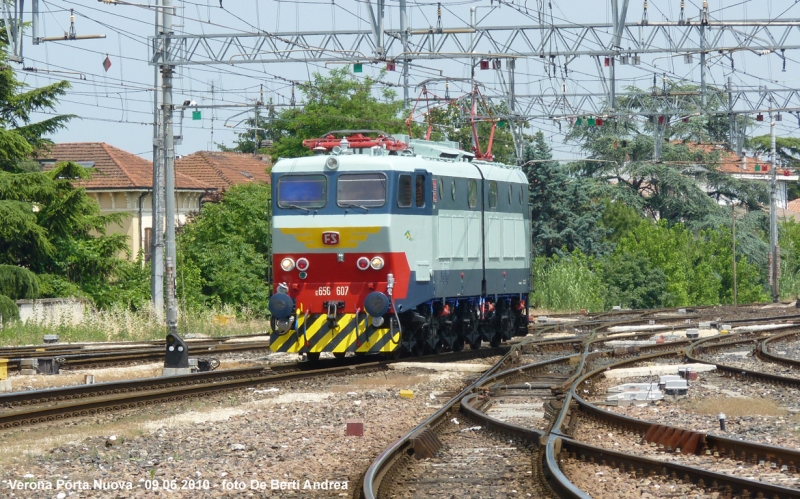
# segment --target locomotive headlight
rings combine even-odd
[[[384,261],[381,257],[377,256],[373,257],[370,263],[371,267],[375,270],[380,270],[384,265]]]
[[[357,266],[359,270],[367,270],[370,266],[370,261],[368,258],[361,256],[363,257],[358,258],[357,262]]]
[[[305,258],[299,258],[296,263],[296,267],[299,271],[304,272],[308,270],[309,266],[309,261]]]
[[[294,260],[290,258],[284,258],[281,262],[281,266],[282,270],[286,272],[290,271],[294,268],[295,264]]]
[[[327,158],[325,165],[328,169],[332,170],[336,170],[339,166],[339,162],[337,158],[332,156]]]

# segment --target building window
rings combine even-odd
[[[144,248],[145,262],[149,262],[152,257],[152,228],[144,228]]]

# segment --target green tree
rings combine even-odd
[[[662,271],[666,281],[666,286],[662,306],[669,307],[695,305],[713,305],[723,303],[732,303],[733,276],[732,265],[732,246],[731,233],[727,228],[694,232],[689,230],[681,224],[670,226],[664,221],[657,223],[643,221],[619,241],[614,256],[606,265],[606,276],[621,272],[613,268],[620,266],[623,260],[644,257],[643,269],[653,268]],[[745,255],[737,255],[737,278],[740,301],[758,302],[766,298],[758,267],[751,265]]]
[[[609,199],[604,199],[604,208],[601,223],[608,231],[608,239],[615,244],[637,226],[643,219],[640,213],[635,209],[620,202],[614,202]]]
[[[599,273],[607,291],[605,295],[607,309],[617,305],[623,308],[638,309],[658,308],[668,301],[666,277],[662,269],[654,267],[649,258],[641,252],[618,251],[611,255],[602,265]]]
[[[724,136],[719,119],[705,115],[689,118],[669,115],[665,97],[638,89],[632,88],[639,95],[619,100],[619,108],[633,113],[610,121],[601,126],[574,125],[568,135],[568,140],[579,144],[589,155],[590,160],[573,164],[574,171],[581,175],[592,177],[605,184],[608,195],[612,200],[623,202],[655,220],[666,220],[670,223],[690,223],[718,213],[722,210],[718,203],[721,198],[734,199],[751,209],[760,209],[768,199],[767,188],[756,183],[738,179],[719,171],[720,153],[712,148],[702,147],[697,144],[721,140]],[[649,111],[665,109],[660,124],[658,118],[643,122],[633,117],[636,112],[645,109]],[[655,131],[663,126],[663,139],[659,143],[661,150],[660,160],[655,162]],[[712,91],[708,107],[712,109],[720,108],[722,104],[717,91]],[[688,115],[699,111],[693,101],[686,101],[683,112]],[[673,85],[667,89],[669,93],[693,91],[691,87]]]
[[[587,255],[602,255],[611,250],[605,240],[607,231],[603,225],[599,223],[603,215],[604,203],[594,201],[590,195],[596,190],[594,180],[571,176],[566,169],[552,159],[551,149],[546,142],[542,132],[537,132],[525,149],[523,169],[527,176],[530,188],[530,196],[533,252],[537,255],[551,256],[557,254],[571,253],[576,249]]]
[[[63,162],[46,172],[29,172],[15,173],[0,171],[0,216],[5,221],[0,228],[0,264],[15,265],[27,268],[39,275],[53,276],[43,278],[42,296],[48,296],[50,291],[76,288],[58,281],[71,282],[91,296],[95,290],[113,276],[116,269],[125,260],[118,257],[127,250],[127,236],[120,234],[105,235],[106,226],[121,221],[122,214],[100,215],[97,203],[86,194],[85,189],[73,186],[76,180],[88,178],[89,170],[74,163]]]
[[[266,312],[269,295],[269,276],[270,264],[268,260],[271,225],[268,212],[271,196],[270,186],[266,184],[252,183],[235,186],[225,192],[220,203],[206,203],[193,221],[185,226],[178,241],[181,252],[179,259],[185,268],[183,277],[187,285],[185,289],[188,302],[193,302],[198,296],[193,294],[192,287],[199,284],[205,304],[228,305],[250,308],[257,312]]]
[[[431,135],[431,140],[448,140],[458,142],[463,151],[473,151],[473,132],[469,114],[470,103],[462,99],[444,106],[432,108],[428,119],[434,126]],[[492,146],[493,161],[511,165],[517,164],[513,138],[507,120],[500,120],[495,128]],[[476,126],[478,139],[482,153],[487,152],[492,128],[492,121],[479,121]],[[508,114],[504,105],[494,105],[490,107],[491,116],[497,119]],[[415,131],[416,139],[423,135],[421,129],[417,135]],[[421,126],[419,128],[424,128],[428,125]]]
[[[0,323],[2,323],[19,318],[19,311],[14,300],[23,299],[32,299],[37,297],[39,292],[39,285],[37,277],[30,271],[24,268],[10,265],[0,265]]]
[[[27,161],[33,154],[52,143],[45,136],[65,127],[73,115],[56,115],[41,121],[33,122],[32,115],[37,112],[53,113],[59,97],[65,95],[70,85],[66,80],[30,90],[28,85],[18,80],[14,71],[8,61],[8,43],[7,32],[3,28],[0,32],[0,170],[15,172],[23,170],[31,165]]]
[[[776,147],[777,159],[785,166],[795,169],[800,168],[800,138],[794,137],[776,137]],[[755,137],[748,141],[748,145],[763,155],[767,155],[771,154],[771,136],[768,134]],[[800,198],[800,183],[794,182],[788,184],[788,197],[789,201]]]
[[[280,157],[297,157],[311,154],[310,150],[302,146],[302,140],[319,137],[329,131],[347,129],[376,129],[391,133],[402,133],[405,129],[404,121],[399,117],[404,102],[397,100],[395,91],[385,87],[376,92],[376,86],[380,85],[384,72],[376,79],[368,77],[360,81],[346,68],[332,69],[326,77],[319,73],[314,73],[310,82],[299,86],[304,102],[302,107],[285,108],[274,116],[267,115],[258,119],[261,137],[273,140],[273,145],[265,150],[276,160]],[[241,134],[232,150],[252,152],[253,140],[252,130]],[[249,120],[247,124],[251,125],[257,121]]]
[[[794,137],[776,137],[776,148],[777,158],[786,164],[787,166],[795,168],[800,167],[800,138]],[[762,154],[771,154],[771,136],[768,134],[755,137],[749,140],[749,144],[753,149]]]
[[[55,113],[58,98],[66,94],[69,83],[60,82],[34,89],[19,81],[8,63],[6,31],[0,30],[0,221],[0,265],[25,268],[37,275],[38,296],[58,296],[90,293],[100,283],[112,278],[116,268],[123,260],[117,257],[127,246],[123,235],[104,236],[106,225],[122,220],[120,215],[100,216],[98,204],[73,184],[90,176],[90,170],[73,163],[60,163],[47,172],[42,172],[39,163],[32,160],[52,143],[46,136],[65,127],[73,115],[56,115],[41,121],[32,121],[35,112]]]

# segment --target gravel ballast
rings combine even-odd
[[[287,382],[220,395],[197,401],[148,408],[149,415],[136,414],[127,425],[124,414],[62,423],[57,432],[53,424],[1,434],[0,443],[8,451],[17,450],[4,456],[0,492],[3,497],[266,497],[351,497],[362,473],[378,454],[446,402],[478,374],[458,372],[439,372],[415,367],[401,372],[381,372]],[[346,436],[347,420],[363,420],[364,436]],[[399,397],[400,389],[413,390],[413,399]],[[16,490],[9,486],[27,483],[28,490]],[[28,456],[23,449],[38,441]],[[101,490],[106,485],[124,489]],[[69,431],[84,438],[71,439]],[[52,433],[67,433],[60,438]]]

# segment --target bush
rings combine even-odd
[[[15,302],[8,297],[4,295],[0,295],[0,319],[2,319],[2,324],[10,321],[19,319],[19,310]]]
[[[561,259],[557,256],[550,258],[538,257],[534,260],[532,268],[532,279],[533,291],[530,295],[530,302],[533,307],[557,311],[576,311],[582,308],[593,311],[602,310],[604,305],[603,294],[603,286],[601,280],[590,268],[591,259],[577,251]]]
[[[262,314],[266,313],[270,290],[268,280],[270,265],[268,260],[271,223],[267,208],[270,202],[271,187],[266,184],[253,183],[234,186],[224,194],[221,203],[206,203],[194,221],[184,227],[178,241],[180,250],[178,277],[179,285],[185,282],[184,295],[189,303],[202,300],[206,305],[221,306],[228,305],[240,308],[248,308]],[[198,288],[203,292],[201,297],[197,292]]]
[[[607,259],[602,267],[601,276],[607,291],[605,302],[607,309],[617,305],[625,308],[638,309],[661,308],[665,302],[669,301],[666,278],[664,272],[659,268],[655,268],[650,260],[641,252],[631,253],[622,251],[615,253]]]

